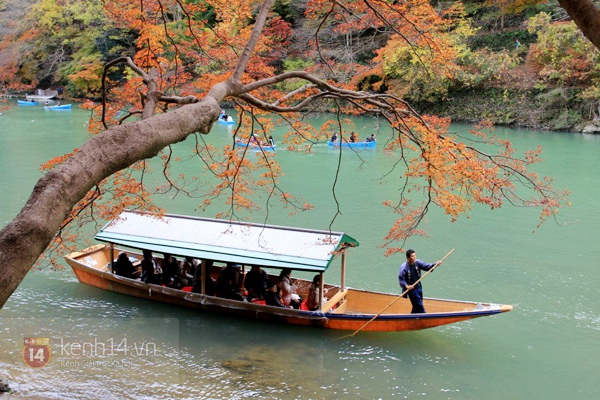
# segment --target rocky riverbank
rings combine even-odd
[[[557,88],[543,90],[533,89],[497,89],[471,89],[451,92],[445,100],[437,103],[418,103],[413,105],[420,113],[451,117],[453,121],[473,123],[488,119],[495,125],[501,125],[542,130],[593,133],[600,133],[600,121],[597,120],[591,105],[584,103],[579,97],[580,90],[574,89]]]

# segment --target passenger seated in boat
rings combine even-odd
[[[221,110],[220,117],[222,120],[226,121],[228,120],[228,116],[225,111],[226,110]]]
[[[141,263],[142,268],[142,272],[141,279],[144,283],[151,284],[161,284],[161,277],[162,271],[160,267],[154,258],[150,250],[143,250],[143,259]]]
[[[244,301],[245,297],[241,294],[240,287],[240,274],[239,265],[235,264],[228,264],[226,268],[221,273],[217,279],[215,287],[216,296],[229,299]]]
[[[299,295],[295,291],[297,287],[291,284],[291,274],[292,270],[288,268],[284,268],[281,272],[279,278],[279,287],[281,291],[281,295],[282,301],[286,306],[290,306],[293,308],[298,309],[302,301]]]
[[[256,134],[253,133],[250,137],[249,142],[249,144],[259,145],[260,143],[260,141],[256,135]]]
[[[207,278],[205,286],[205,294],[209,296],[215,296],[215,282],[211,275],[211,271],[213,267],[213,260],[206,260],[206,276]],[[192,293],[201,293],[202,281],[202,269],[199,264],[196,269],[193,284]]]
[[[351,132],[350,139],[349,137],[349,142],[354,143],[357,141],[357,136],[355,132]]]
[[[279,296],[277,285],[273,282],[269,282],[265,296],[265,301],[266,305],[274,306],[279,307],[287,307],[282,301],[280,295]]]
[[[137,279],[139,276],[139,274],[134,266],[130,260],[128,255],[124,252],[120,252],[116,261],[114,264],[114,273],[121,276],[132,279]]]
[[[306,305],[309,310],[314,311],[319,309],[320,285],[321,284],[320,279],[320,274],[315,275],[311,284],[309,288],[308,295],[306,301]],[[323,300],[324,302],[327,300],[324,296]],[[326,292],[327,290],[323,291]]]
[[[375,136],[376,135],[372,134],[370,136],[366,138],[366,142],[374,142],[376,141]]]
[[[181,269],[181,278],[183,286],[189,286],[193,285],[196,267],[197,267],[197,260],[195,260],[191,257],[187,256],[181,263],[180,267]]]
[[[253,265],[251,270],[246,274],[244,282],[244,286],[248,293],[248,300],[250,301],[253,299],[264,299],[264,295],[266,294],[267,284],[269,283],[269,279],[267,273],[259,266]]]
[[[274,145],[275,147],[275,142],[272,136],[270,135],[268,138],[268,142],[269,146],[273,147]]]
[[[334,143],[337,141],[337,135],[334,133],[331,138],[330,140],[333,144]]]
[[[176,258],[170,255],[165,253],[163,260],[161,264],[162,272],[162,283],[169,287],[178,288],[182,288],[182,281],[180,273],[180,268],[179,263]]]

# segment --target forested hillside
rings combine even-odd
[[[597,117],[600,97],[598,52],[582,35],[555,1],[524,0],[431,2],[439,15],[419,14],[420,1],[407,2],[407,7],[435,42],[416,41],[410,46],[402,38],[402,33],[357,16],[353,19],[314,27],[314,19],[305,14],[307,1],[278,0],[272,10],[267,35],[260,53],[268,60],[263,67],[278,73],[306,68],[336,82],[342,82],[356,89],[398,95],[410,102],[421,112],[449,116],[456,120],[471,121],[489,120],[497,124],[511,124],[557,130],[581,129],[580,125]],[[0,0],[0,79],[9,93],[23,93],[34,89],[63,87],[68,97],[97,99],[101,98],[101,78],[104,65],[119,57],[146,58],[148,71],[152,61],[176,67],[177,75],[169,76],[165,90],[185,94],[200,94],[203,86],[198,80],[214,77],[228,69],[222,55],[239,53],[240,35],[252,24],[254,9],[241,9],[236,2],[186,0],[183,4],[195,5],[191,14],[173,0],[144,2],[149,18],[142,23],[128,14],[128,2],[92,0]],[[125,68],[117,68],[109,76],[110,86],[125,91],[132,77]],[[210,29],[222,39],[219,43],[207,41],[202,35]],[[149,54],[153,45],[165,48],[163,54]],[[318,43],[313,38],[317,27]],[[258,76],[265,72],[250,71]]]

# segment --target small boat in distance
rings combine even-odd
[[[247,148],[254,151],[275,151],[277,146],[275,145],[252,143],[241,141],[236,140],[234,143],[234,147],[237,148]]]
[[[54,98],[58,95],[58,91],[52,90],[46,90],[38,89],[35,94],[29,95],[29,94],[25,96],[27,100],[31,99],[36,100],[49,100]]]
[[[232,117],[228,116],[227,115],[227,119],[224,119],[220,117],[218,120],[219,123],[225,125],[234,125],[235,123],[235,122]]]
[[[36,106],[38,105],[37,101],[31,100],[17,100],[18,105],[25,106]]]
[[[428,312],[424,314],[411,314],[411,302],[394,294],[348,288],[345,284],[347,251],[360,245],[356,240],[342,232],[306,229],[168,214],[161,218],[132,211],[124,211],[101,229],[96,236],[97,241],[107,242],[64,256],[81,283],[105,290],[183,307],[271,322],[341,330],[386,331],[409,331],[429,328],[511,311],[511,305],[425,298],[424,305]],[[229,264],[235,265],[240,275],[240,282],[244,282],[246,268],[255,265],[269,271],[287,269],[320,275],[320,292],[316,310],[286,308],[267,305],[263,302],[245,301],[220,297],[207,291],[206,281],[216,279]],[[177,288],[145,283],[139,279],[127,278],[113,273],[113,261],[121,250],[135,261],[133,266],[138,266],[142,258],[140,250],[149,250],[155,253],[202,260],[199,266],[200,288],[193,291],[191,287]],[[335,259],[341,259],[341,273],[340,284],[325,284],[323,275]],[[304,279],[293,279],[292,283],[301,297],[306,299],[311,281]],[[267,278],[274,283],[279,274],[271,273]],[[114,246],[124,246],[125,250]]]
[[[70,110],[71,108],[71,104],[65,104],[63,105],[48,105],[43,108],[46,110]]]
[[[336,142],[328,141],[328,146],[332,147],[353,148],[375,148],[377,143],[376,141],[363,141],[359,142],[337,141]]]

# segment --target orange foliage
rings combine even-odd
[[[388,255],[400,249],[391,245],[412,235],[425,234],[418,226],[431,204],[438,206],[454,221],[477,203],[498,209],[507,201],[542,207],[542,220],[554,215],[561,197],[552,191],[551,182],[528,171],[531,164],[539,160],[539,149],[519,158],[509,143],[487,133],[488,127],[480,127],[467,134],[449,133],[449,119],[417,116],[401,98],[388,94],[357,93],[349,91],[372,73],[381,73],[383,66],[373,64],[358,72],[355,64],[332,66],[329,59],[319,58],[314,49],[319,37],[318,32],[306,47],[307,54],[315,56],[316,64],[307,68],[320,82],[290,94],[276,84],[266,85],[252,91],[250,95],[267,105],[262,108],[240,95],[234,98],[239,120],[233,138],[246,140],[255,133],[264,143],[276,125],[288,125],[282,142],[288,149],[310,151],[314,144],[326,142],[335,132],[343,141],[354,128],[352,121],[341,114],[376,114],[390,124],[394,136],[386,142],[385,151],[404,168],[399,174],[400,197],[383,203],[399,216],[385,238]],[[125,0],[105,1],[106,10],[119,27],[135,30],[138,34],[134,62],[158,85],[158,90],[167,95],[194,95],[200,98],[213,86],[230,78],[239,56],[251,33],[251,21],[258,1],[228,0],[210,0],[184,5],[177,1],[142,0],[137,2]],[[313,19],[328,18],[333,30],[342,33],[387,26],[392,35],[376,62],[380,62],[399,46],[417,46],[432,73],[451,77],[455,52],[447,38],[440,35],[450,22],[437,14],[427,0],[411,0],[406,2],[310,0],[307,4],[306,16]],[[226,196],[227,209],[219,213],[217,217],[232,217],[242,210],[257,210],[262,202],[277,198],[294,212],[313,207],[279,188],[279,180],[283,174],[275,154],[228,146],[218,150],[205,143],[198,133],[193,154],[204,163],[205,172],[218,180],[210,190],[203,187],[199,207],[205,211],[217,196]],[[168,147],[160,156],[165,184],[152,189],[146,187],[144,177],[149,171],[147,163],[142,161],[97,185],[75,208],[68,221],[89,221],[97,217],[109,219],[125,208],[161,212],[150,201],[151,194],[172,191],[190,196],[195,194],[187,187],[194,179],[172,173],[173,154]],[[241,80],[242,85],[275,76],[278,52],[289,40],[290,26],[278,17],[269,24],[256,48]],[[136,118],[147,90],[147,83],[129,68],[125,68],[126,82],[108,82],[106,118],[109,124],[122,124],[124,118]],[[329,120],[316,129],[303,121],[299,114],[282,112],[275,117],[267,110],[294,106],[308,97],[314,100],[306,108],[316,107],[334,112]],[[84,106],[93,111],[94,119],[89,128],[94,133],[101,131],[99,105],[88,103]],[[519,180],[532,189],[537,197],[532,200],[519,197],[516,190]],[[208,6],[216,13],[216,24],[210,25],[198,17],[206,11]],[[335,73],[357,75],[346,87],[335,80]],[[43,167],[49,168],[65,161],[69,155],[56,159]],[[415,197],[423,193],[426,197],[419,204]],[[158,111],[167,112],[170,104]]]

